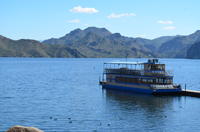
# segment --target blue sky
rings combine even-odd
[[[160,36],[177,35],[185,35],[190,34],[200,29],[200,0],[0,0],[0,34],[13,39],[19,39],[23,38],[41,40],[47,39],[53,37],[60,37],[77,28],[85,29],[89,26],[104,27],[114,33],[118,32],[125,36],[134,37],[143,37],[152,39]]]

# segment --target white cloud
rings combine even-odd
[[[174,26],[168,26],[163,28],[165,30],[175,30],[177,28]]]
[[[90,13],[90,14],[94,13],[98,13],[99,11],[98,10],[94,8],[90,8],[78,6],[75,6],[77,7],[72,7],[74,8],[70,9],[70,12],[81,13]]]
[[[136,14],[132,13],[121,13],[119,14],[113,13],[108,16],[107,17],[111,19],[114,18],[118,18],[130,16],[136,16]]]
[[[70,20],[67,22],[72,23],[80,23],[80,20],[78,19],[72,19],[74,20]]]
[[[157,23],[162,24],[173,24],[173,21],[168,20],[164,21],[163,20],[159,20],[158,22],[157,20]]]

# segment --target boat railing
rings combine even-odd
[[[142,75],[148,75],[161,76],[173,76],[173,73],[170,71],[161,71],[157,70],[159,71],[144,71],[144,74]]]
[[[116,69],[112,68],[113,69],[109,68],[106,68],[104,71],[104,73],[109,74],[120,74],[135,75],[139,75],[154,76],[171,76],[172,74],[172,72],[168,71],[154,71],[140,70],[136,70],[125,68]]]
[[[123,74],[134,75],[132,74],[137,75],[141,75],[141,72],[138,70],[133,70],[125,68],[116,69],[112,69],[108,68],[110,69],[105,69],[104,73],[105,71],[105,73],[116,74]]]

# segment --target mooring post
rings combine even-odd
[[[101,76],[99,76],[99,83],[101,80]]]
[[[186,90],[186,83],[185,85],[185,92]]]

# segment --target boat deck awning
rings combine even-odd
[[[146,63],[143,62],[106,62],[103,64],[112,64],[125,65],[142,65]]]

